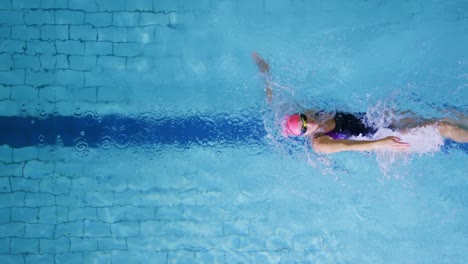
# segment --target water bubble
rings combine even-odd
[[[104,136],[101,141],[100,146],[102,149],[106,150],[111,148],[114,143],[111,137],[109,136]]]
[[[99,117],[100,116],[96,113],[91,111],[88,111],[83,113],[79,116],[85,120],[85,124],[88,126],[95,125],[96,121]]]
[[[56,107],[55,107],[52,109],[53,115],[58,116],[59,114],[59,109]]]
[[[44,135],[39,135],[38,138],[38,145],[43,146],[41,145],[45,145],[45,139],[46,139]]]
[[[82,117],[96,118],[98,116],[97,113],[91,111],[87,111],[81,114]]]
[[[139,135],[133,135],[130,140],[131,141],[131,145],[136,146],[140,146],[144,144],[144,140],[143,136]]]
[[[80,134],[81,136],[85,136],[85,131],[81,131]]]
[[[80,107],[76,107],[74,113],[76,116],[81,116],[82,113],[82,109]]]
[[[129,137],[125,134],[119,134],[117,138],[116,139],[116,146],[119,148],[125,148],[129,146],[131,142]]]
[[[76,151],[78,151],[80,153],[86,153],[88,150],[88,144],[85,138],[79,137],[74,140],[75,146],[74,146]]]

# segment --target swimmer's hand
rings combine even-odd
[[[378,141],[380,144],[380,148],[391,149],[391,150],[402,151],[406,151],[411,147],[409,143],[403,142],[402,142],[400,138],[395,136],[388,136]]]

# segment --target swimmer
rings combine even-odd
[[[327,154],[345,151],[370,151],[382,149],[398,151],[406,151],[412,148],[410,144],[402,141],[399,137],[394,136],[390,136],[375,140],[352,140],[351,137],[356,136],[372,136],[377,130],[366,125],[363,121],[364,114],[355,114],[343,112],[337,112],[333,115],[327,115],[322,111],[309,110],[302,113],[295,113],[284,117],[283,124],[283,134],[287,136],[300,136],[310,138],[314,150],[319,153]],[[405,123],[409,124],[405,127],[401,128],[397,131],[403,134],[414,128],[432,126],[436,128],[442,137],[450,139],[457,142],[464,143],[468,142],[468,129],[460,124],[456,124],[452,119],[430,120],[420,123],[416,123],[416,119],[400,120],[399,124]],[[251,54],[257,65],[259,70],[263,75],[266,83],[265,90],[268,102],[271,103],[273,98],[272,84],[270,74],[270,69],[268,63],[256,53]],[[389,128],[398,127],[396,125]]]

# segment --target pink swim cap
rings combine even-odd
[[[301,128],[300,124],[301,124],[300,114],[295,114],[287,116],[284,117],[283,128],[283,134],[287,136],[297,136],[301,135]]]

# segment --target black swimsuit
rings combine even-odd
[[[362,119],[365,114],[359,113],[358,116],[353,114],[341,112],[337,112],[334,117],[335,125],[334,129],[328,132],[319,134],[314,137],[319,137],[325,135],[329,136],[334,139],[347,139],[353,136],[368,136],[372,135],[377,131],[373,128],[368,126],[364,123]]]

